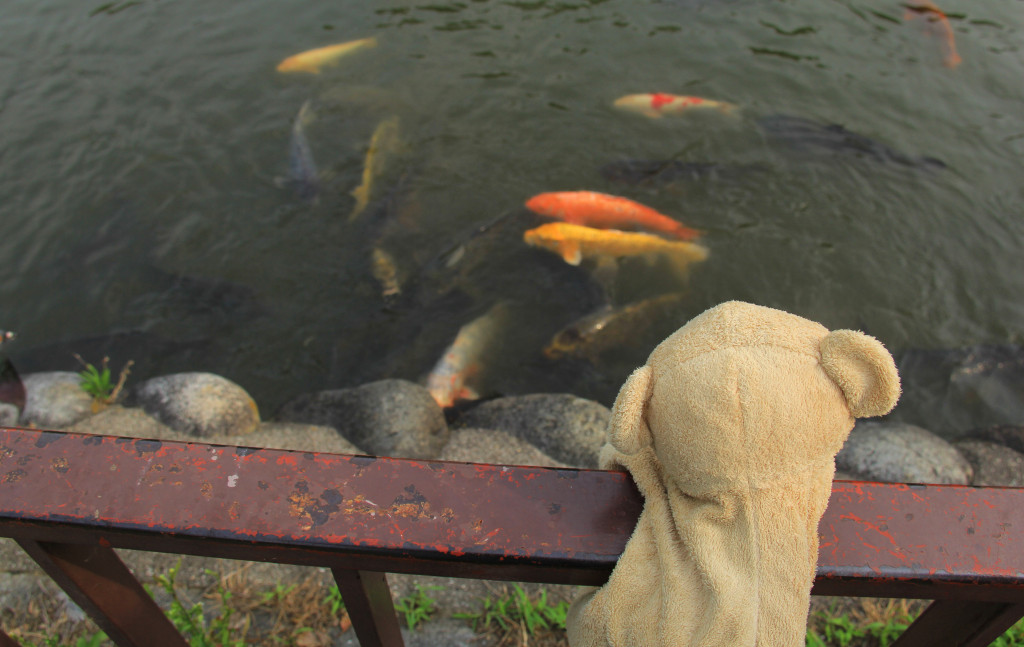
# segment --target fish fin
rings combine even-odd
[[[579,243],[568,241],[562,241],[560,248],[560,252],[565,262],[571,265],[577,266],[581,263],[582,257],[582,253]]]

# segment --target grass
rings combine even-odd
[[[80,355],[76,354],[74,356],[84,369],[78,373],[81,388],[93,398],[92,407],[94,413],[115,402],[123,389],[134,361],[129,360],[122,369],[116,384],[111,381],[111,372],[109,366],[109,357],[104,357],[100,368],[84,361]]]
[[[303,647],[329,647],[351,626],[337,585],[325,585],[323,578],[309,577],[300,582],[263,587],[252,587],[245,575],[246,566],[226,575],[206,570],[210,585],[192,600],[179,582],[180,562],[165,573],[157,575],[148,588],[191,647],[235,647],[251,644]],[[518,584],[492,587],[475,609],[452,614],[453,618],[467,622],[480,637],[480,644],[498,647],[567,647],[565,624],[569,603],[562,599],[554,603],[544,588],[531,593]],[[843,598],[813,598],[806,639],[806,647],[888,647],[926,606],[928,602],[897,599]],[[38,595],[31,596],[24,608],[0,610],[0,624],[23,647],[106,647],[113,644],[91,621],[67,618],[65,602],[41,588]],[[415,585],[415,591],[394,601],[396,612],[410,630],[417,630],[438,616],[437,601],[430,595],[442,587]],[[1024,647],[1024,620],[991,644],[995,647]]]
[[[519,584],[514,584],[511,592],[504,586],[500,593],[481,599],[481,608],[476,611],[456,613],[452,616],[469,621],[475,631],[494,640],[496,645],[539,645],[562,646],[568,644],[565,635],[565,624],[569,603],[563,600],[552,605],[548,600],[547,591],[542,589],[532,598]]]

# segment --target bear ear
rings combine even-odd
[[[635,370],[620,390],[613,406],[609,430],[609,440],[616,449],[624,454],[630,455],[635,454],[652,443],[652,438],[644,417],[644,413],[652,382],[652,369],[646,365]]]
[[[893,358],[878,340],[860,332],[851,330],[837,330],[829,333],[820,344],[821,360],[824,370],[838,385],[845,395],[851,414],[855,417],[869,417],[883,415],[892,410],[900,396],[900,380]]]

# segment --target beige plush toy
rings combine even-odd
[[[602,468],[628,470],[646,500],[638,523],[606,585],[583,594],[571,606],[567,623],[570,646],[589,646],[804,646],[810,592],[818,553],[817,526],[827,504],[835,469],[834,460],[857,418],[890,412],[899,396],[899,379],[892,357],[876,339],[848,329],[830,332],[819,324],[781,311],[740,302],[728,302],[704,312],[662,342],[624,384],[614,404],[608,439],[601,456]]]

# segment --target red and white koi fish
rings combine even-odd
[[[626,198],[590,191],[568,191],[537,194],[526,202],[526,207],[539,215],[561,220],[567,223],[601,229],[642,230],[681,240],[692,240],[701,235],[699,231],[686,226],[673,219],[651,208]]]
[[[943,64],[949,68],[956,68],[962,61],[956,47],[954,34],[947,17],[936,5],[928,0],[923,0],[914,4],[905,4],[904,20],[908,20],[918,17],[922,17],[927,21],[930,31],[943,41]]]
[[[627,95],[615,100],[613,105],[617,108],[641,114],[653,118],[658,118],[671,115],[678,115],[697,110],[716,110],[722,113],[731,114],[737,110],[737,106],[731,103],[692,96],[678,95],[663,93],[644,93]]]

